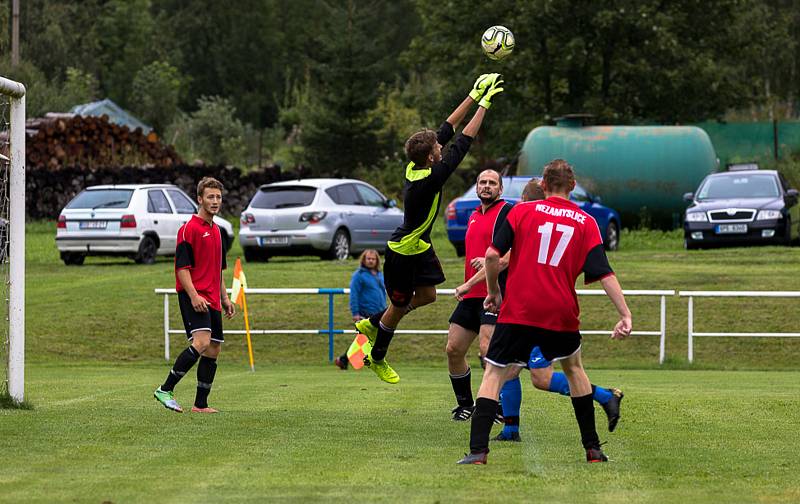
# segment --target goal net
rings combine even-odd
[[[17,402],[24,401],[24,343],[25,247],[25,89],[22,84],[0,77],[0,184],[0,283],[0,297],[2,301],[0,309],[0,354],[2,360],[0,375],[0,395],[6,396]]]

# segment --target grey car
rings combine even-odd
[[[307,179],[266,184],[260,187],[241,216],[239,239],[247,261],[267,260],[270,256],[285,255],[317,255],[324,258],[341,260],[369,248],[373,248],[383,252],[390,235],[402,223],[403,212],[396,208],[396,202],[387,198],[371,185],[355,179]]]

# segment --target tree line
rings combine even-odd
[[[800,0],[520,0],[488,5],[478,1],[370,0],[213,0],[25,0],[20,15],[21,64],[10,67],[10,0],[0,0],[0,73],[27,84],[29,117],[67,109],[76,104],[108,97],[146,121],[188,161],[250,165],[275,163],[290,167],[303,165],[323,175],[357,175],[387,167],[398,173],[405,136],[422,126],[435,127],[466,94],[478,73],[503,72],[507,90],[494,105],[473,152],[472,164],[515,154],[530,129],[565,113],[594,113],[597,123],[685,123],[710,119],[794,117],[798,116]],[[515,33],[516,49],[508,59],[493,63],[481,53],[479,40],[483,30],[498,23]]]

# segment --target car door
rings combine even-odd
[[[176,237],[178,230],[182,225],[190,220],[192,216],[197,211],[195,205],[183,191],[177,188],[169,188],[165,190],[175,210],[176,232]]]
[[[346,183],[333,187],[331,192],[335,192],[336,198],[331,197],[337,202],[342,218],[346,225],[351,235],[351,248],[358,250],[368,247],[370,224],[369,208],[364,206],[354,183]]]
[[[180,226],[180,222],[162,189],[149,189],[147,192],[147,207],[148,217],[152,222],[155,230],[159,237],[160,244],[158,252],[163,254],[170,253],[174,253],[176,245],[176,239],[178,230]]]
[[[569,198],[584,211],[593,217],[597,223],[602,236],[605,236],[606,228],[608,224],[608,216],[606,211],[598,205],[593,204],[592,198],[585,189],[578,185],[576,185]]]
[[[370,247],[375,248],[382,246],[388,241],[391,234],[402,221],[402,214],[396,208],[387,206],[385,197],[376,190],[364,184],[356,184],[355,186],[364,205],[364,214],[370,216],[365,221],[366,232],[365,237],[366,242]]]

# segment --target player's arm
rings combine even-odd
[[[587,284],[599,281],[619,313],[620,319],[616,325],[612,334],[612,338],[617,339],[622,339],[630,334],[632,327],[631,313],[625,301],[623,293],[616,276],[610,266],[602,244],[600,243],[591,249],[587,255],[583,268],[584,276],[584,282]]]
[[[225,248],[220,239],[221,249],[221,260],[220,283],[221,302],[226,318],[231,319],[235,313],[235,305],[229,298],[222,273],[227,267],[227,260]]]
[[[486,280],[485,258],[482,258],[482,267],[469,279],[466,282],[455,289],[455,296],[459,301],[476,285]],[[508,268],[510,253],[510,251],[499,259],[499,273]]]
[[[502,301],[498,279],[500,271],[500,258],[508,253],[514,240],[514,232],[512,226],[508,220],[505,220],[495,235],[493,242],[486,251],[484,267],[487,285],[487,296],[484,302],[484,307],[489,311],[496,312],[499,308]]]

